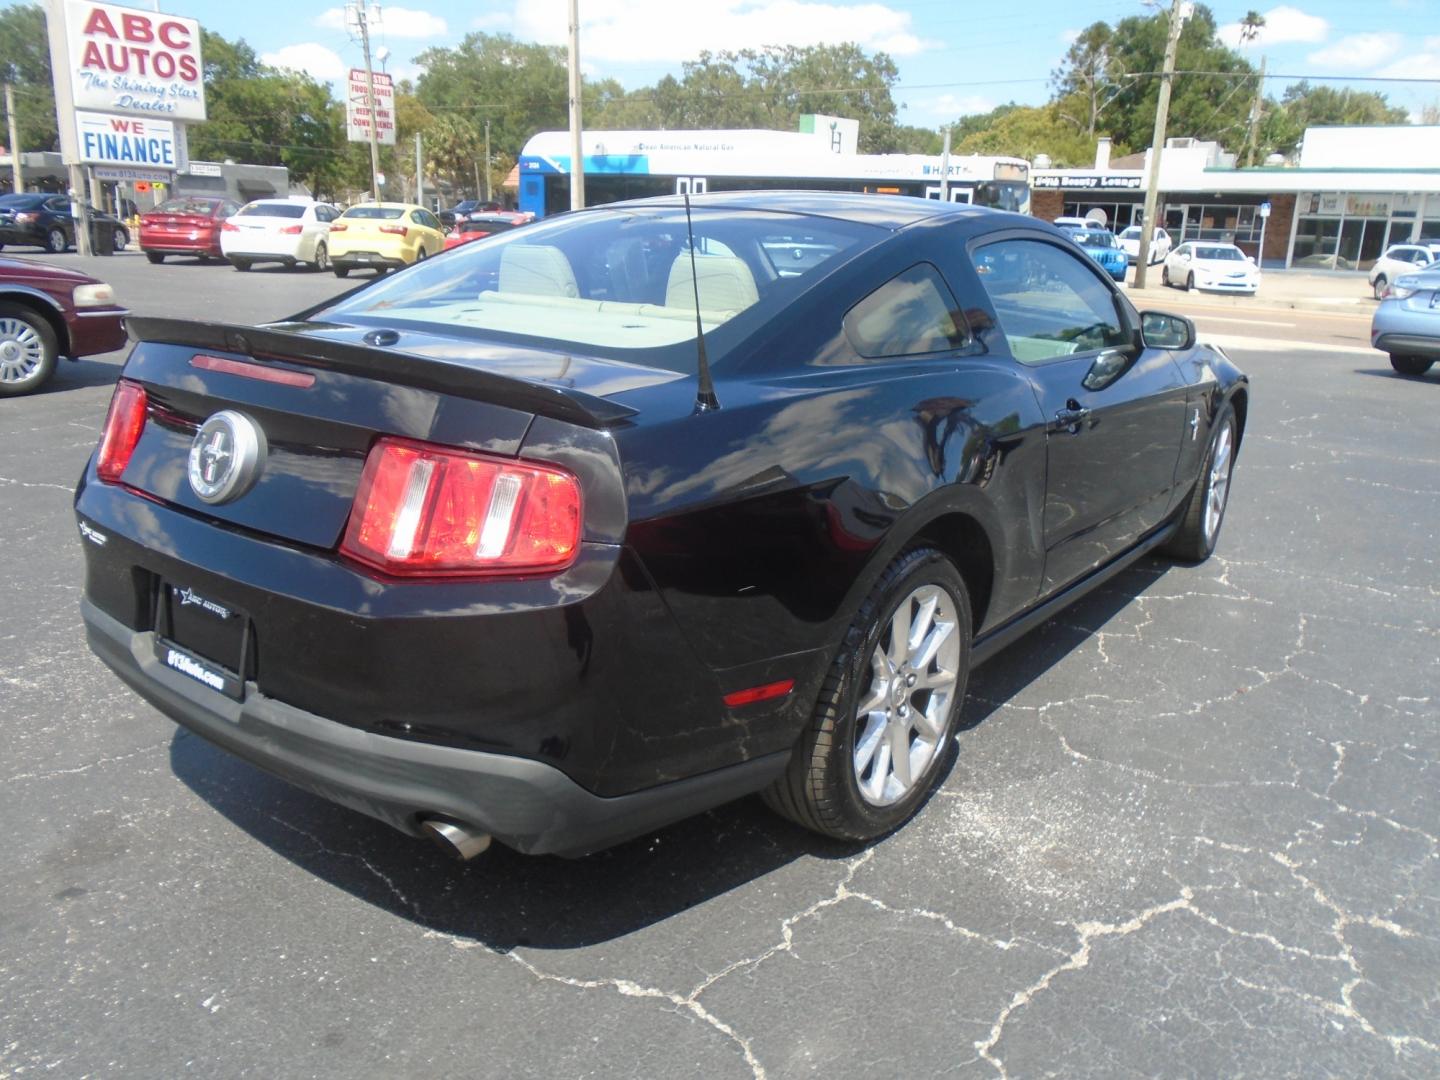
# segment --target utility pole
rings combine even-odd
[[[479,164],[478,160],[472,160],[472,166],[474,171],[475,189],[475,199],[478,200],[481,198],[481,193],[482,189]]]
[[[424,192],[423,179],[423,159],[422,136],[420,132],[415,132],[415,139],[416,196],[416,203],[423,205]]]
[[[355,0],[353,7],[363,52],[366,76],[366,93],[369,122],[369,137],[372,177],[372,201],[380,202],[378,131],[378,123],[366,0]]]
[[[1172,0],[1169,17],[1169,29],[1164,57],[1148,171],[1144,215],[1137,256],[1135,288],[1142,289],[1146,286],[1151,241],[1156,223],[1160,166],[1165,141],[1172,84],[1179,39],[1188,6],[1186,0]]]
[[[487,202],[492,199],[491,186],[491,171],[492,167],[491,150],[491,122],[488,118],[485,122],[485,192],[484,197]]]
[[[581,82],[579,51],[579,21],[578,0],[569,0],[569,117],[571,152],[570,187],[570,205],[572,210],[583,209],[585,204],[582,133]]]
[[[24,190],[17,120],[15,106],[13,85],[7,82],[4,89],[8,126],[8,136],[12,167],[12,193],[18,194]]]
[[[1262,56],[1259,73],[1255,98],[1251,110],[1247,140],[1247,147],[1244,164],[1247,168],[1253,166],[1257,143],[1258,127],[1261,115],[1267,57]]]
[[[951,129],[947,126],[944,131],[942,155],[941,177],[939,197],[942,202],[949,202],[949,176],[951,145]]]

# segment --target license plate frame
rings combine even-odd
[[[153,623],[156,635],[156,655],[162,664],[236,700],[243,700],[245,680],[253,663],[252,623],[245,613],[219,599],[167,581],[160,581],[156,590]]]

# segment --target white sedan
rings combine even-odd
[[[339,217],[340,211],[331,205],[307,200],[256,200],[247,204],[225,222],[221,231],[221,249],[228,261],[240,271],[246,271],[257,262],[281,262],[290,267],[304,262],[319,272],[329,269],[328,240],[331,222]]]
[[[1160,262],[1171,252],[1173,242],[1171,237],[1165,229],[1156,227],[1153,232],[1148,260],[1150,266]],[[1142,235],[1142,226],[1132,225],[1119,233],[1117,237],[1120,246],[1126,253],[1128,260],[1133,264],[1138,261],[1139,246]]]
[[[1178,285],[1191,290],[1207,290],[1254,295],[1260,283],[1261,273],[1254,261],[1233,244],[1206,242],[1184,242],[1166,257],[1161,280],[1165,286]]]

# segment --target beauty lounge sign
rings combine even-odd
[[[206,120],[200,26],[196,20],[85,0],[66,0],[65,9],[74,106],[80,110],[147,116],[157,120],[201,121]]]

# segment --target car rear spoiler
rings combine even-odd
[[[509,376],[466,365],[280,329],[166,318],[129,316],[125,322],[133,341],[177,345],[237,354],[262,362],[269,360],[287,361],[500,405],[595,429],[610,427],[636,415],[637,410],[595,395],[558,385]]]

